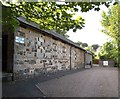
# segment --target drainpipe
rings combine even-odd
[[[86,61],[86,50],[84,53],[84,69],[85,67],[86,63],[85,59]]]
[[[70,45],[70,71],[72,69],[71,64],[71,49],[72,47]]]
[[[13,63],[12,68],[12,81],[16,80],[14,78],[14,71],[15,59],[15,32],[13,32],[13,38],[12,36],[13,43],[12,41],[13,45],[12,58],[12,65]]]

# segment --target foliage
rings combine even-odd
[[[78,44],[80,47],[85,48],[89,46],[87,45],[89,44],[85,43],[79,41],[74,43]]]
[[[95,52],[99,47],[99,45],[97,44],[93,44],[92,47]]]
[[[59,33],[63,35],[65,35],[68,30],[72,29],[74,33],[77,29],[82,29],[84,26],[85,20],[81,17],[79,16],[78,18],[74,19],[72,18],[74,14],[74,12],[78,12],[78,7],[80,7],[82,12],[86,12],[92,9],[99,11],[100,10],[99,5],[104,4],[108,7],[110,2],[108,0],[107,4],[106,2],[72,2],[65,2],[65,4],[59,4],[55,2],[21,2],[14,4],[9,2],[8,5],[4,4],[3,7],[2,11],[3,13],[3,19],[2,21],[3,27],[6,26],[8,27],[6,28],[10,28],[10,26],[14,27],[14,29],[17,25],[15,21],[16,17],[20,16],[24,16],[29,20],[33,21],[39,24],[40,25],[40,29],[43,29],[54,30]],[[4,12],[8,11],[7,12],[7,13]],[[2,29],[5,30],[7,29]]]
[[[14,14],[12,13],[11,9],[7,8],[7,10],[5,6],[4,8],[3,6],[2,11],[3,9],[2,14],[2,29],[3,33],[12,31],[16,31],[14,30],[19,26],[19,22],[14,18]]]
[[[113,59],[117,62],[118,53],[117,55],[118,52],[117,47],[115,43],[111,41],[112,42],[107,42],[104,44],[103,45],[98,55],[101,59]]]
[[[82,42],[79,41],[74,43],[78,44],[81,48],[82,46]]]
[[[102,15],[102,19],[101,23],[104,28],[102,31],[103,32],[108,35],[112,38],[116,40],[118,40],[118,35],[119,37],[118,33],[119,34],[118,28],[119,30],[120,16],[119,17],[120,10],[120,5],[117,4],[115,5],[111,8],[110,7],[108,13],[106,13],[103,11]]]
[[[87,43],[82,43],[82,47],[84,48],[89,46],[88,45]]]
[[[98,58],[96,54],[96,50],[100,47],[98,44],[94,44],[90,46],[89,47],[87,43],[84,43],[79,41],[75,43],[77,44],[81,47],[86,49],[84,50],[91,51],[92,52],[93,58],[93,59],[97,59],[95,58],[99,59]]]
[[[95,51],[92,46],[87,46],[85,49],[85,50],[93,52],[92,53],[93,58],[94,60],[96,56]]]
[[[109,49],[109,48],[110,47],[106,47],[108,46],[107,45],[103,45],[106,46],[105,51],[106,50],[110,51],[108,52],[110,53],[104,53],[104,57],[108,57],[113,58],[117,61],[117,60],[120,60],[120,42],[119,44],[120,40],[120,14],[119,16],[120,10],[120,6],[119,4],[115,4],[117,5],[112,6],[107,13],[103,12],[102,15],[102,19],[101,23],[104,28],[102,31],[106,34],[110,36],[112,38],[112,42],[114,42],[113,45],[114,46],[116,46],[113,50]],[[120,65],[120,61],[117,62],[119,62],[118,64]],[[107,43],[110,45],[108,42]],[[107,50],[106,48],[108,48],[108,49]]]

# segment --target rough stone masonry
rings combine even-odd
[[[57,72],[59,70],[66,70],[83,68],[85,64],[85,54],[86,50],[83,49],[76,45],[71,41],[65,38],[59,34],[51,32],[53,33],[49,34],[51,33],[47,31],[42,31],[36,27],[35,26],[37,25],[31,24],[27,24],[27,21],[23,21],[19,20],[20,24],[20,26],[17,30],[12,36],[14,36],[11,42],[7,41],[10,43],[14,46],[13,50],[13,64],[12,71],[14,79],[21,79],[26,78],[43,73],[53,72]],[[9,68],[9,63],[8,66]],[[12,44],[13,43],[15,44]],[[10,57],[10,54],[9,55]]]

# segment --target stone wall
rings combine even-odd
[[[76,68],[80,68],[84,67],[84,51],[81,50],[77,48],[73,47],[71,49],[71,66],[73,69]]]
[[[70,65],[72,66],[72,70],[74,68],[79,68],[84,66],[84,51],[81,50],[61,41],[57,39],[55,39],[51,36],[45,35],[42,33],[36,32],[36,31],[29,28],[26,28],[20,27],[15,34],[14,58],[14,79],[26,78],[31,76],[32,75],[37,75],[41,73],[54,72],[58,71],[59,70],[68,70],[70,69]],[[71,56],[71,65],[70,62],[70,57]],[[70,55],[70,51],[71,51],[71,55]],[[71,47],[73,48],[70,48]]]
[[[99,62],[99,66],[106,66],[114,67],[115,65],[115,61],[112,59],[100,59]],[[107,62],[107,65],[105,63],[103,62]]]
[[[85,53],[85,63],[86,65],[90,65],[90,61],[92,65],[92,55],[88,53]]]

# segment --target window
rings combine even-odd
[[[15,42],[23,44],[25,43],[25,38],[16,36],[15,41]]]

